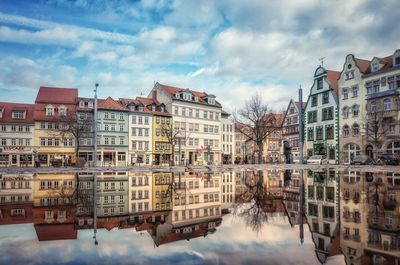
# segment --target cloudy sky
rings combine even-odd
[[[81,96],[92,96],[94,84],[99,82],[100,97],[134,97],[142,94],[147,95],[155,82],[200,90],[215,94],[228,110],[235,108],[257,91],[261,92],[264,99],[275,109],[286,107],[288,100],[295,95],[300,83],[308,93],[315,68],[319,65],[319,58],[325,57],[324,66],[333,70],[341,70],[346,54],[353,53],[359,58],[370,59],[390,55],[399,47],[400,29],[397,25],[399,5],[398,0],[345,0],[341,1],[305,0],[282,0],[276,1],[254,0],[205,1],[163,0],[136,1],[42,0],[35,1],[13,0],[1,0],[0,9],[0,101],[33,102],[39,86],[77,87]]]

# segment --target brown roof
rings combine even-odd
[[[0,108],[3,112],[2,118],[0,118],[0,122],[5,123],[33,123],[34,121],[33,116],[34,118],[34,111],[35,105],[33,104],[13,103],[4,102],[0,102]],[[14,110],[22,110],[26,111],[26,115],[25,119],[16,119],[12,118],[12,111]]]
[[[285,116],[285,113],[277,113],[279,114],[275,114],[275,117],[277,125],[281,127],[283,124]]]
[[[74,225],[75,224],[41,224],[39,225],[35,224],[34,227],[39,241],[60,240],[73,239],[77,239],[77,230],[75,230]]]
[[[34,112],[33,119],[36,121],[55,121],[60,118],[59,111],[58,113],[58,108],[62,105],[66,107],[68,113],[75,113],[76,111],[76,104],[57,104],[45,103],[47,104],[41,103],[36,103],[34,106]],[[46,113],[46,106],[49,105],[49,104],[56,108],[56,109],[53,116],[47,116]]]
[[[78,89],[74,88],[66,88],[46,87],[40,87],[36,98],[35,103],[49,103],[70,104],[74,104],[76,101],[77,96],[78,98]]]
[[[304,111],[306,104],[306,102],[302,102],[302,108]],[[298,101],[296,101],[295,104],[298,109],[299,109],[300,106]]]
[[[159,115],[162,116],[166,116],[170,117],[171,116],[169,112],[168,112],[166,108],[164,108],[164,112],[161,112],[160,107],[160,106],[165,104],[161,103],[155,99],[151,98],[141,97],[136,97],[136,99],[133,99],[121,98],[118,100],[122,103],[121,104],[128,108],[130,104],[140,105],[144,106],[144,112],[151,114]],[[156,110],[152,112],[152,105],[155,104],[156,106]]]
[[[359,68],[362,73],[366,73],[370,66],[370,61],[368,60],[356,58],[355,57],[355,61],[358,68]]]
[[[121,111],[130,111],[126,108],[121,104],[117,101],[113,99],[110,97],[106,98],[108,99],[99,99],[98,102],[98,109],[116,110]]]
[[[220,107],[221,105],[219,102],[215,101],[215,105],[209,105],[205,99],[205,98],[210,95],[205,92],[201,92],[194,90],[186,88],[180,88],[172,86],[166,85],[161,84],[157,82],[157,85],[165,91],[170,94],[173,99],[176,100],[180,100],[172,96],[175,94],[186,90],[193,94],[195,96],[199,98],[199,102],[194,102],[192,103],[197,103],[204,104],[212,106],[216,106]]]
[[[332,88],[338,96],[338,80],[340,77],[340,72],[337,71],[327,70],[327,78],[330,83]]]

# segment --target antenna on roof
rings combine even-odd
[[[320,59],[319,57],[320,65],[321,66],[323,67],[324,60],[326,57],[321,57]]]

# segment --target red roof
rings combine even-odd
[[[74,88],[67,88],[45,87],[40,87],[36,98],[35,103],[49,103],[70,104],[75,104],[76,100],[78,96],[78,89]]]
[[[0,122],[5,123],[33,123],[34,121],[33,116],[34,118],[34,109],[35,105],[33,104],[13,103],[4,102],[0,102],[0,109],[3,113],[1,119],[0,117]],[[12,111],[15,110],[21,110],[25,111],[25,119],[16,119],[12,118]]]
[[[116,110],[121,111],[128,111],[128,109],[126,108],[117,101],[113,99],[110,97],[108,97],[108,98],[104,100],[105,99],[99,99],[98,102],[98,109]]]
[[[362,73],[366,73],[370,66],[370,61],[368,60],[356,58],[355,57],[355,61],[358,68],[359,68]]]
[[[151,98],[141,97],[136,97],[136,99],[133,99],[121,98],[118,100],[122,103],[121,104],[128,108],[128,106],[132,104],[137,105],[142,105],[144,108],[144,112],[146,113],[164,116],[171,116],[169,112],[164,107],[164,112],[161,112],[160,107],[161,105],[165,105],[155,99]],[[156,110],[152,112],[152,105],[155,104],[156,106]]]
[[[340,77],[340,72],[337,71],[327,70],[327,78],[330,83],[332,88],[338,96],[338,80]]]
[[[170,94],[173,99],[176,100],[180,100],[172,96],[175,94],[186,90],[187,91],[191,93],[195,96],[199,98],[199,102],[194,102],[192,103],[197,103],[209,105],[205,98],[210,95],[205,92],[201,92],[187,88],[180,88],[172,86],[166,85],[161,84],[157,82],[156,86],[157,85],[165,91]],[[215,101],[216,104],[211,106],[216,106],[220,107],[221,105],[219,102]]]
[[[34,227],[39,241],[60,240],[73,239],[77,239],[77,229],[76,231],[73,224],[41,224],[39,225],[35,224]]]

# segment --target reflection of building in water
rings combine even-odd
[[[222,177],[221,189],[222,202],[221,206],[223,210],[232,207],[235,202],[235,195],[236,189],[235,185],[236,183],[235,176],[235,172],[229,171],[231,172],[225,172],[221,173]]]
[[[108,216],[120,216],[128,214],[128,190],[128,172],[103,172],[97,175],[97,191],[96,197],[97,203],[97,216],[101,217]]]
[[[340,210],[341,214],[340,218],[341,228],[341,248],[344,255],[345,255],[347,264],[368,264],[367,257],[363,255],[364,253],[364,249],[367,239],[367,220],[366,209],[368,204],[367,199],[365,178],[364,173],[353,171],[347,171],[341,174],[341,193]]]
[[[153,207],[152,202],[152,172],[146,173],[129,173],[129,212],[130,214],[147,212],[152,211]]]
[[[221,174],[206,175],[202,173],[196,174],[182,173],[180,174],[175,174],[174,180],[173,203],[173,208],[171,213],[167,218],[165,223],[155,226],[148,230],[154,241],[157,246],[175,241],[205,236],[209,233],[215,232],[216,228],[222,222],[221,203]]]
[[[220,174],[213,174],[206,178],[203,173],[195,174],[184,173],[180,176],[175,174],[175,180],[173,198],[172,224],[175,225],[182,223],[191,222],[194,218],[196,222],[202,219],[221,217],[221,188],[220,184],[221,176]]]
[[[172,173],[170,172],[160,172],[158,173],[152,173],[152,203],[153,203],[152,207],[153,211],[161,211],[170,210],[171,208],[171,197],[172,177]]]
[[[0,225],[9,224],[28,223],[32,222],[33,186],[33,174],[0,174]]]
[[[276,198],[282,198],[283,194],[283,185],[284,181],[283,176],[284,175],[282,170],[272,169],[273,170],[269,170],[263,171],[263,176],[265,188],[267,189],[268,193]]]
[[[368,241],[365,249],[367,254],[371,255],[372,259],[375,264],[400,264],[400,207],[398,202],[400,201],[400,172],[388,173],[376,174],[368,176],[370,181],[367,186],[367,192],[369,204],[367,208],[368,234]]]
[[[68,239],[77,239],[77,233],[74,227],[75,216],[76,210],[76,206],[74,202],[74,198],[76,189],[76,183],[75,174],[41,174],[37,175],[34,181],[34,194],[33,199],[34,203],[33,214],[33,221],[35,230],[39,241]]]
[[[306,203],[305,204],[308,224],[312,233],[312,238],[316,248],[315,250],[317,257],[321,263],[325,262],[329,254],[329,251],[334,245],[339,243],[336,237],[339,226],[339,216],[338,193],[338,179],[335,171],[330,170],[322,172],[309,171],[306,183],[305,196]]]
[[[299,215],[300,205],[300,176],[299,171],[295,170],[294,171],[288,170],[284,173],[283,201],[289,222],[293,226],[298,225],[301,220]]]

